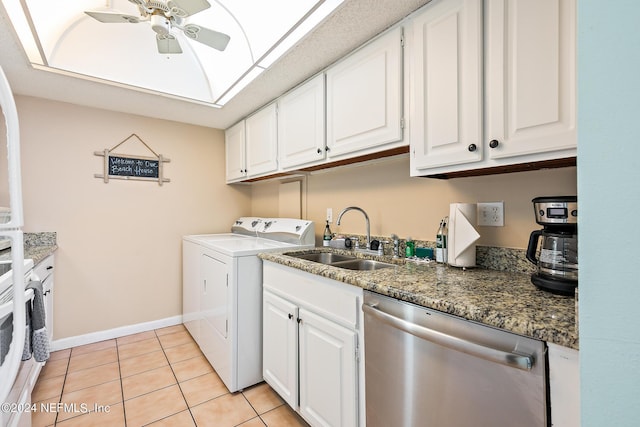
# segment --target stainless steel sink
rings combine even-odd
[[[346,269],[362,271],[367,271],[376,270],[384,268],[394,267],[394,264],[387,263],[368,259],[362,259],[351,256],[335,254],[330,252],[315,252],[313,253],[308,253],[298,254],[292,253],[284,254],[297,258]]]
[[[340,261],[353,260],[357,259],[354,257],[336,254],[328,252],[317,252],[315,253],[293,254],[287,254],[287,255],[298,258],[320,263],[325,264],[331,264]]]
[[[353,270],[363,271],[364,270],[368,271],[394,267],[394,264],[387,263],[373,260],[365,259],[356,259],[341,261],[333,263],[330,265],[337,267]]]

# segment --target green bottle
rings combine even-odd
[[[327,219],[323,237],[323,246],[330,246],[330,242],[332,239],[333,235],[329,226],[329,222]]]
[[[411,240],[413,239],[411,237],[407,237],[407,239],[405,245],[405,256],[408,258],[413,257],[415,254],[415,242]]]

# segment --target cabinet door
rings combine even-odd
[[[498,142],[497,147],[488,149],[491,159],[498,159],[521,155],[546,153],[574,149],[576,145],[576,75],[575,61],[576,21],[575,0],[487,0],[486,5],[486,107],[487,141],[494,140]],[[565,156],[556,154],[548,155],[546,158],[575,156],[574,151]]]
[[[292,408],[296,409],[298,402],[298,333],[297,328],[298,310],[297,306],[265,290],[263,297],[263,375],[265,380]]]
[[[231,364],[232,342],[228,332],[229,303],[228,268],[226,263],[202,253],[201,258],[201,280],[203,292],[201,298],[200,346],[205,356],[215,368],[221,378],[228,381],[231,376],[232,368]]]
[[[335,157],[380,146],[402,140],[402,48],[401,44],[402,28],[396,28],[367,45],[330,69],[326,73],[327,83],[327,144],[329,157]]]
[[[239,180],[246,176],[245,155],[245,121],[240,122],[225,131],[226,178],[227,182],[231,182]]]
[[[278,142],[282,168],[287,169],[323,160],[325,156],[325,79],[323,73],[284,96],[279,100],[278,115]]]
[[[549,383],[552,426],[575,427],[580,427],[580,386],[579,363],[579,351],[550,343],[548,343],[549,371]]]
[[[273,103],[266,107],[246,119],[246,154],[247,176],[252,177],[276,171],[277,167],[277,116],[276,103]]]
[[[410,73],[411,77],[412,116],[410,137],[412,170],[482,161],[482,41],[482,0],[439,0],[433,2],[418,16],[413,19],[410,49],[411,55]]]
[[[299,315],[301,320],[299,328],[300,352],[300,414],[313,426],[339,426],[348,427],[357,425],[357,373],[356,350],[357,334],[352,331],[301,308]]]

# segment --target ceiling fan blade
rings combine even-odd
[[[206,0],[170,0],[166,3],[172,11],[173,14],[183,18],[190,16],[202,11],[211,7],[210,3]]]
[[[135,16],[111,12],[103,12],[89,11],[85,11],[85,14],[103,23],[140,23],[140,18]]]
[[[225,50],[231,38],[226,34],[193,24],[189,24],[183,28],[184,34],[189,38],[221,51]]]
[[[161,54],[180,54],[183,52],[178,41],[172,34],[163,35],[158,34],[156,35],[158,51]]]

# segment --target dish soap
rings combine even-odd
[[[412,239],[411,237],[407,237],[405,244],[405,254],[406,258],[410,258],[414,256],[415,254],[415,243]]]
[[[329,223],[327,219],[324,232],[323,239],[323,246],[327,247],[330,246],[330,242],[332,239],[333,235],[330,228]]]

